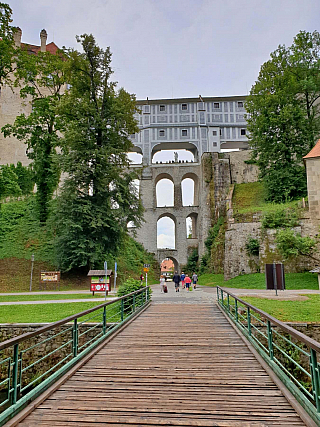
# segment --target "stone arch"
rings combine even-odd
[[[199,180],[198,176],[194,173],[193,172],[189,172],[185,174],[184,174],[181,179],[181,185],[182,187],[182,183],[185,179],[189,179],[193,180],[194,184],[194,197],[193,206],[198,206],[199,204]],[[182,192],[182,188],[181,186],[181,190]]]
[[[157,225],[157,250],[161,250],[165,249],[170,250],[174,250],[176,249],[177,241],[177,222],[176,218],[173,214],[169,213],[162,213],[158,218],[156,223]],[[161,235],[162,234],[158,235],[158,225],[160,220],[164,218],[168,218],[172,220],[174,226],[173,235],[173,241],[172,248],[168,247],[161,247],[161,237],[159,240],[159,238]]]
[[[175,198],[174,183],[173,179],[171,175],[167,173],[161,173],[156,177],[155,182],[155,197],[156,207],[173,207]]]
[[[179,271],[179,264],[176,258],[170,255],[168,256],[164,258],[162,258],[164,259],[160,261],[160,266],[161,264],[161,262],[165,259],[167,258],[173,261],[174,266],[174,270],[173,274],[175,271]]]

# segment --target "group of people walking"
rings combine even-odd
[[[175,273],[172,279],[175,285],[175,289],[177,293],[180,291],[180,282],[181,284],[182,289],[186,288],[188,292],[190,290],[191,282],[193,285],[194,289],[196,289],[198,278],[197,274],[194,272],[191,279],[187,273],[186,275],[183,271],[180,276],[176,270]],[[160,282],[161,292],[165,292],[165,279],[163,275],[160,278]]]

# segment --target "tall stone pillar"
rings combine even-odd
[[[44,29],[40,32],[41,48],[41,52],[46,52],[46,45],[47,37],[47,33],[45,29]]]

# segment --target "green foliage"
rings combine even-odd
[[[73,50],[68,51],[69,59],[71,89],[61,103],[60,113],[64,116],[66,125],[64,133],[62,164],[66,177],[58,202],[56,215],[57,235],[56,244],[59,266],[64,272],[78,267],[94,267],[102,262],[106,256],[117,253],[127,234],[127,223],[132,221],[138,226],[142,218],[142,206],[133,182],[138,176],[136,171],[128,168],[129,164],[126,154],[132,146],[129,135],[138,131],[137,125],[133,116],[136,110],[135,98],[123,89],[115,91],[115,83],[110,82],[111,70],[111,54],[108,47],[105,51],[98,47],[92,35],[84,35],[78,38],[83,50],[83,54]]]
[[[31,97],[32,111],[28,116],[24,114],[17,116],[13,125],[7,124],[1,129],[5,137],[12,135],[27,145],[27,155],[32,161],[35,181],[37,185],[37,206],[41,223],[45,223],[49,214],[49,206],[53,193],[57,186],[60,178],[59,156],[56,150],[60,145],[60,132],[64,130],[63,119],[57,109],[62,96],[67,77],[66,72],[67,62],[60,53],[54,54],[47,52],[40,52],[36,55],[30,55],[26,50],[22,50],[17,57],[17,69],[15,73],[15,86],[20,87],[20,96],[24,98]]]
[[[11,84],[10,74],[14,71],[14,56],[20,50],[15,48],[13,38],[16,28],[10,25],[12,21],[11,14],[12,16],[12,10],[8,4],[0,2],[0,7],[0,86],[4,84]]]
[[[119,288],[117,294],[118,297],[120,297],[136,291],[144,287],[145,286],[143,282],[141,285],[141,281],[132,278],[128,278]]]
[[[296,208],[280,208],[265,214],[263,218],[262,223],[263,228],[273,228],[294,227],[299,224],[299,210]]]
[[[20,187],[18,183],[18,177],[14,171],[7,165],[2,165],[4,166],[0,166],[0,199],[2,199],[9,196],[18,196],[22,194],[21,188]]]
[[[290,259],[295,258],[302,255],[319,261],[317,258],[313,257],[313,255],[316,249],[317,241],[309,237],[310,236],[303,237],[290,229],[284,229],[278,231],[276,236],[276,240],[277,248],[280,254],[286,259]]]
[[[306,178],[305,171],[302,165],[302,158],[313,147],[320,132],[320,120],[318,99],[320,92],[320,34],[315,31],[311,33],[304,31],[300,31],[289,48],[280,45],[276,51],[271,53],[271,59],[262,65],[257,81],[251,90],[246,102],[246,106],[250,144],[253,148],[253,157],[260,169],[261,177],[264,181],[267,189],[267,199],[271,201],[286,201],[304,196],[306,192]]]
[[[207,249],[207,250],[211,250],[211,248],[216,238],[217,237],[221,226],[224,222],[224,217],[219,217],[219,218],[214,226],[210,228],[208,232],[208,236],[206,240],[205,241],[205,245]]]
[[[246,250],[248,255],[259,256],[259,251],[260,247],[259,240],[251,237],[250,235],[245,245]]]
[[[186,263],[185,270],[189,275],[198,270],[198,262],[199,258],[198,251],[197,249],[194,249],[188,258],[187,265]]]

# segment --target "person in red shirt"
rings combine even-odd
[[[188,275],[188,273],[185,278],[185,286],[187,289],[188,292],[191,284],[191,279]]]

